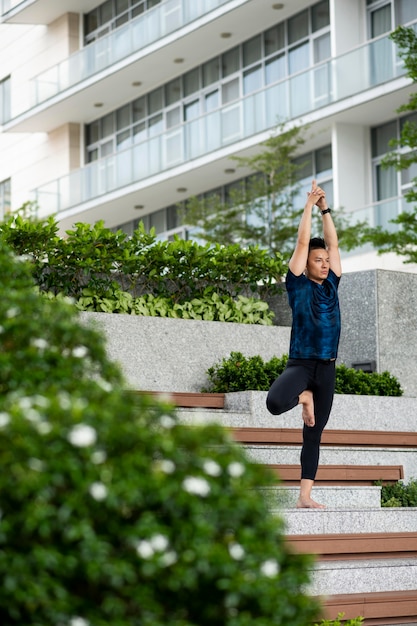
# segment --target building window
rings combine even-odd
[[[10,178],[0,182],[0,217],[3,218],[11,212],[11,182]]]
[[[286,21],[278,24],[225,53],[206,62],[183,75],[94,122],[86,127],[86,163],[90,162],[146,140],[169,129],[206,114],[224,105],[238,100],[242,97],[263,89],[272,83],[330,58],[330,17],[328,0],[323,0]],[[315,98],[317,103],[328,97],[329,85],[319,66],[315,78]],[[106,4],[106,16],[112,15],[117,8],[115,0],[109,1],[94,11],[104,10]],[[124,0],[123,5],[133,5],[133,0]],[[298,79],[308,81],[308,76]],[[310,88],[308,83],[305,88],[307,93]],[[146,7],[151,8],[149,0]],[[299,89],[304,88],[297,83]]]
[[[108,0],[84,15],[84,45],[88,45],[107,34],[111,31],[140,15],[146,11],[161,3],[161,0]]]
[[[6,123],[11,117],[11,106],[10,79],[10,75],[8,77],[0,81],[0,124]]]
[[[374,197],[377,202],[404,195],[413,186],[413,180],[417,175],[417,164],[413,163],[408,169],[397,172],[394,167],[388,168],[382,167],[381,162],[384,156],[392,150],[389,144],[391,140],[399,140],[403,126],[407,121],[417,125],[417,113],[413,113],[371,129],[371,140],[373,171]]]

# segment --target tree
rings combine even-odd
[[[394,219],[389,221],[398,228],[385,229],[381,227],[365,229],[362,239],[363,243],[371,242],[377,249],[379,254],[393,252],[402,257],[405,263],[417,263],[417,205],[407,210],[402,212]],[[403,125],[399,139],[395,138],[391,139],[389,146],[394,149],[386,155],[381,163],[384,168],[394,168],[398,171],[408,170],[412,173],[417,163],[417,122],[408,119]],[[403,62],[409,76],[413,82],[417,82],[417,36],[412,28],[400,26],[389,36],[397,45],[399,49],[398,53]],[[417,109],[417,93],[412,93],[409,98],[408,102],[398,108],[396,113],[415,113]],[[408,203],[417,202],[417,177],[413,177],[413,186],[403,195]]]
[[[300,186],[297,182],[297,176],[303,165],[294,161],[299,147],[304,144],[305,127],[295,127],[286,131],[283,124],[277,133],[261,144],[264,150],[251,157],[232,157],[239,167],[251,173],[245,181],[239,181],[231,190],[226,200],[215,193],[205,199],[194,197],[189,199],[181,214],[183,222],[194,228],[193,234],[200,239],[225,245],[237,243],[243,246],[258,245],[273,254],[280,253],[288,259],[294,247],[300,218],[303,208],[297,201]],[[363,224],[350,225],[348,218],[339,210],[334,216],[341,247],[350,249],[356,246]],[[321,233],[321,220],[317,211],[313,222],[315,230]]]

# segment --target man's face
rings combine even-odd
[[[306,274],[308,278],[314,282],[321,283],[328,277],[330,267],[328,251],[322,248],[317,248],[319,249],[314,249],[309,252],[306,268]]]

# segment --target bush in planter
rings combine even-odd
[[[239,391],[256,390],[267,391],[273,382],[284,370],[288,359],[288,355],[273,358],[266,362],[259,355],[248,357],[239,352],[232,352],[228,358],[224,358],[218,363],[209,368],[207,372],[210,384],[202,391],[222,393]],[[388,372],[376,373],[367,373],[350,368],[343,365],[336,365],[336,379],[335,392],[339,394],[373,395],[384,396],[401,396],[403,392],[398,380]]]
[[[202,626],[216,624],[235,626],[305,625],[318,617],[318,604],[301,593],[309,577],[310,557],[291,553],[283,537],[283,522],[269,513],[256,486],[272,484],[273,478],[264,469],[248,462],[243,452],[218,425],[196,428],[180,426],[171,404],[124,392],[120,370],[106,359],[104,341],[100,334],[78,324],[72,305],[38,296],[25,263],[14,259],[3,247],[0,251],[0,272],[3,296],[0,302],[0,452],[2,467],[0,479],[0,623],[4,626],[166,626]]]

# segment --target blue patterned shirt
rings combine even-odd
[[[337,357],[337,353],[341,328],[341,321],[338,294],[339,277],[330,269],[328,277],[320,284],[310,280],[304,275],[296,276],[288,269],[286,280],[286,284],[288,299],[292,312],[292,324],[289,357],[296,359],[333,359]]]

